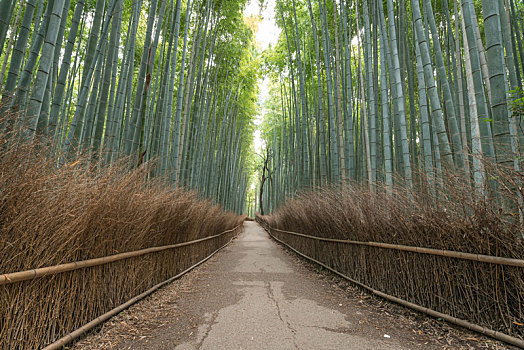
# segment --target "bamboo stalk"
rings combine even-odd
[[[321,262],[310,257],[300,252],[286,243],[272,235],[270,231],[271,227],[268,232],[270,236],[278,242],[286,246],[299,255],[327,269],[345,279],[361,287],[382,298],[436,318],[440,318],[448,322],[465,328],[490,337],[516,346],[524,349],[524,340],[478,325],[472,323],[419,305],[406,301],[406,300],[395,297],[372,288],[349,277]],[[308,238],[316,238],[316,237],[299,234]],[[291,233],[287,231],[280,231],[284,233]]]
[[[315,240],[327,242],[368,246],[403,251],[408,251],[423,254],[433,255],[481,262],[509,266],[524,267],[524,260],[518,259],[499,257],[485,255],[460,252],[453,251],[419,247],[400,245],[377,242],[367,242],[348,240],[324,238],[288,231],[281,230],[268,226],[269,230],[271,230]]]
[[[228,233],[232,232],[238,229],[243,224],[240,224],[234,228],[215,235],[187,242],[157,247],[153,247],[135,251],[117,254],[109,256],[69,263],[46,267],[0,275],[0,285],[4,285],[33,279],[40,277],[66,272],[72,271],[84,268],[92,267],[130,258],[181,247],[191,245],[216,238]]]
[[[117,307],[100,316],[81,327],[44,348],[43,350],[51,350],[60,349],[64,346],[80,336],[131,306],[137,302],[143,299],[158,289],[181,277],[195,268],[207,261],[219,251],[231,243],[238,235],[232,238],[232,239],[205,258],[187,269],[163,282],[156,285],[144,292],[138,295]],[[236,230],[240,225],[235,228],[235,229],[223,232],[225,233]]]

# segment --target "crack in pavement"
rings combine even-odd
[[[202,338],[198,343],[196,347],[197,349],[201,349],[203,345],[204,342],[209,335],[209,334],[211,331],[213,326],[216,322],[216,320],[218,316],[218,311],[214,311],[216,312],[213,312],[212,317]]]
[[[297,332],[291,325],[288,321],[283,319],[281,311],[280,306],[277,301],[271,288],[271,282],[266,282],[268,283],[264,283],[267,290],[268,298],[272,301],[273,301],[277,309],[277,312],[278,316],[282,322],[291,331],[292,335],[293,343],[296,349],[299,349],[298,345],[296,342],[295,336]]]
[[[321,326],[308,325],[298,324],[299,327],[310,328],[320,329],[328,332],[340,334],[349,334],[353,333],[350,328],[341,327],[339,328],[332,328]]]

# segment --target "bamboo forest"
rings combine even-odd
[[[0,0],[0,349],[179,349],[247,349],[472,348],[507,349],[524,348],[524,5],[523,0]]]

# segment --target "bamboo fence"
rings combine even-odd
[[[226,247],[230,243],[238,236],[238,234],[232,238],[228,242],[200,261],[178,274],[156,285],[144,292],[136,296],[124,303],[100,316],[81,327],[70,333],[44,348],[43,350],[55,350],[62,349],[63,347],[104,322],[151,294],[155,291],[179,278],[205,262],[215,255],[219,251]],[[214,238],[222,235],[227,232],[231,232],[238,229],[239,225],[235,229],[227,231],[221,234],[209,237],[208,239]]]
[[[182,243],[148,248],[140,250],[112,255],[98,258],[63,264],[52,266],[5,274],[0,275],[0,285],[8,284],[18,282],[34,279],[40,277],[52,275],[105,264],[153,253],[182,247],[195,244],[213,239],[224,235],[228,233],[236,231],[243,224],[241,224],[232,229],[222,232],[218,234],[203,238]]]
[[[467,260],[503,265],[507,266],[524,267],[524,260],[491,256],[479,254],[475,254],[453,251],[419,247],[392,244],[377,242],[364,242],[351,240],[333,239],[320,237],[289,231],[282,230],[271,227],[267,224],[267,229],[271,231],[275,231],[292,235],[320,241],[356,245],[367,246],[402,251],[406,251],[418,253]]]
[[[301,256],[327,269],[345,279],[370,292],[387,300],[401,305],[436,318],[440,318],[446,321],[518,347],[524,348],[524,340],[520,338],[489,327],[477,324],[469,320],[465,320],[435,309],[428,300],[428,306],[421,302],[412,302],[387,293],[380,289],[361,282],[358,278],[349,277],[356,272],[347,267],[352,256],[340,256],[344,249],[339,250],[338,245],[347,246],[380,248],[393,251],[414,253],[422,256],[427,255],[452,259],[470,261],[483,264],[492,264],[503,269],[520,269],[524,267],[524,260],[477,254],[473,254],[454,251],[383,243],[379,242],[366,242],[318,237],[301,233],[277,229],[272,227],[257,215],[257,220],[274,240],[282,244]],[[389,255],[382,254],[383,264],[376,264],[378,269],[388,266],[396,267],[398,263],[398,256],[396,262],[390,259]],[[361,257],[354,257],[354,260],[365,259],[370,265],[375,261],[369,258],[377,253],[368,250],[364,252],[360,251]],[[432,280],[427,278],[434,271],[430,271],[424,276],[417,276],[417,272],[412,271],[413,276],[407,280],[414,281],[423,278],[427,281],[417,281],[429,284]],[[409,288],[412,294],[418,292],[413,281],[412,285],[397,286],[396,290],[400,293]],[[369,266],[365,266],[360,260],[353,263],[362,269],[361,274],[369,273]],[[459,273],[475,275],[474,280],[478,271],[469,270]],[[282,235],[295,238],[292,244],[286,239]],[[405,277],[410,272],[399,270],[398,273]],[[370,271],[374,277],[379,276],[374,269]],[[509,305],[499,305],[499,309],[507,309]],[[451,300],[456,303],[461,302],[459,294],[456,300]],[[392,279],[390,271],[382,271]],[[307,241],[319,243],[314,245],[306,244]],[[434,280],[439,281],[441,276],[435,276]],[[447,283],[453,283],[453,280],[448,278]],[[418,300],[427,300],[418,295]],[[477,312],[473,308],[470,313]],[[499,278],[504,279],[503,273]],[[444,270],[444,274],[449,272]],[[304,252],[308,251],[309,255]]]
[[[233,228],[214,235],[181,243],[154,247],[92,259],[4,274],[0,275],[0,300],[4,301],[0,307],[0,348],[21,349],[48,347],[58,349],[158,289],[183,275],[204,262],[221,249],[226,246],[241,232],[242,224]]]

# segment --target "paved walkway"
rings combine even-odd
[[[156,293],[149,299],[128,310],[125,314],[105,325],[101,332],[79,343],[78,348],[163,349],[191,350],[198,349],[387,349],[443,348],[442,343],[414,328],[413,321],[392,314],[383,309],[368,305],[358,298],[352,297],[339,288],[330,284],[330,279],[315,272],[293,254],[278,245],[254,222],[246,222],[244,231],[239,238],[204,265],[180,280]]]
[[[358,332],[359,328],[358,315],[338,301],[325,294],[326,287],[306,280],[279,246],[269,239],[267,234],[255,222],[246,222],[244,233],[230,249],[227,255],[228,261],[225,271],[217,263],[210,273],[215,274],[214,278],[224,280],[242,296],[235,304],[205,314],[205,320],[199,327],[195,337],[176,347],[177,350],[202,349],[340,349],[357,348],[362,349],[391,348],[402,348],[394,339],[386,339],[381,331],[372,337]]]

